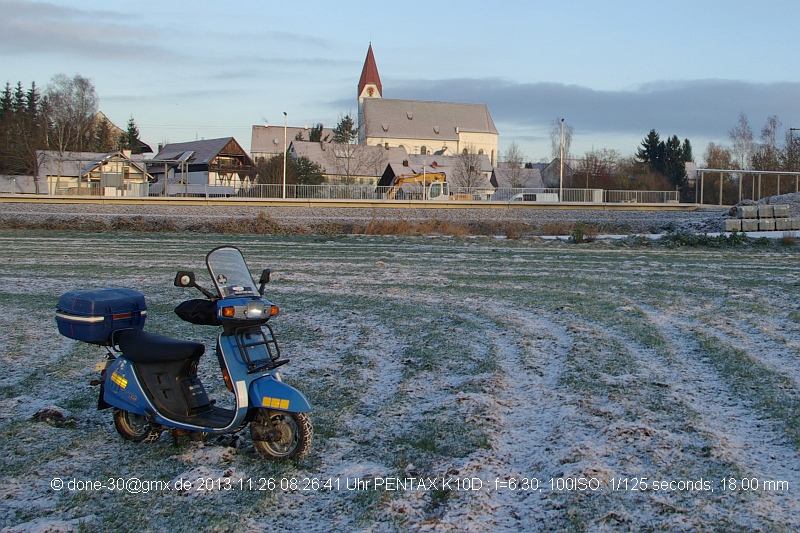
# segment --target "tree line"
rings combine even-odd
[[[133,153],[140,153],[148,148],[139,138],[139,131],[132,116],[129,120],[127,130],[120,134],[114,132],[109,122],[98,115],[98,97],[92,81],[78,74],[71,78],[63,74],[57,74],[43,91],[33,82],[26,91],[20,81],[13,87],[8,81],[0,97],[0,174],[37,175],[39,162],[36,151],[41,150],[52,150],[60,153],[89,151],[103,153],[123,149],[129,150]]]
[[[787,128],[781,140],[782,124],[777,115],[768,117],[760,131],[760,136],[757,141],[746,114],[740,113],[736,123],[727,133],[731,142],[730,148],[710,142],[705,152],[706,168],[740,170],[800,172],[800,131],[796,128]]]

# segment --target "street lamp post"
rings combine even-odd
[[[286,199],[286,169],[287,147],[287,122],[288,116],[286,112],[284,112],[284,142],[283,149],[284,147],[283,158],[283,170],[282,193],[282,198]]]
[[[800,128],[789,128],[789,143],[788,152],[789,162],[789,166],[788,170],[793,173],[794,169],[793,154],[795,150],[795,145],[793,137],[793,131],[800,131]],[[796,181],[796,192],[800,190],[800,175],[795,175]]]
[[[564,152],[564,120],[562,117],[561,121],[560,144],[560,171],[559,194],[559,201],[563,201],[563,170],[564,162],[563,164]]]

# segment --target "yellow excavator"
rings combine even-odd
[[[405,174],[396,176],[392,182],[386,193],[386,199],[395,199],[403,184],[414,183],[422,183],[424,191],[424,200],[450,200],[450,195],[449,184],[447,183],[445,174],[441,172],[435,173]]]

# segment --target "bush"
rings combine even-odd
[[[772,245],[771,241],[763,237],[755,240],[748,237],[745,233],[733,231],[730,235],[722,234],[715,236],[710,236],[707,234],[697,234],[685,232],[669,233],[660,239],[659,243],[670,248],[693,247],[726,248],[747,246],[748,245]]]
[[[573,227],[570,238],[570,242],[578,244],[583,243],[592,242],[596,240],[598,232],[598,228],[594,226],[588,226],[578,221]]]

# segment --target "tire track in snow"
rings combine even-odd
[[[550,318],[536,313],[502,307],[496,302],[483,302],[480,306],[487,316],[472,318],[483,325],[486,336],[493,348],[499,370],[487,385],[487,392],[482,394],[464,394],[458,399],[468,409],[476,404],[487,406],[493,422],[490,435],[491,449],[474,454],[455,467],[459,478],[479,478],[485,481],[501,480],[501,484],[473,493],[459,492],[449,501],[447,509],[437,526],[436,530],[547,530],[552,524],[545,526],[545,520],[558,518],[559,512],[547,492],[520,490],[524,478],[539,478],[543,484],[549,478],[564,473],[559,461],[583,435],[573,428],[581,423],[574,420],[576,399],[558,384],[573,340],[567,329]],[[517,480],[519,490],[511,490],[506,483],[511,477]]]
[[[309,462],[313,464],[312,475],[322,479],[338,480],[340,490],[333,490],[277,492],[273,516],[251,518],[249,525],[259,530],[296,531],[295,520],[302,515],[305,524],[315,523],[319,526],[308,531],[357,531],[359,516],[372,523],[371,515],[383,512],[376,506],[370,510],[370,498],[378,493],[363,491],[347,491],[347,479],[389,476],[393,468],[380,462],[379,452],[391,436],[390,429],[397,419],[387,415],[387,410],[402,380],[402,364],[396,355],[400,352],[396,337],[386,325],[365,317],[352,318],[358,325],[348,324],[337,312],[325,317],[315,317],[309,325],[317,329],[320,341],[311,347],[299,347],[292,374],[322,373],[323,386],[334,396],[347,396],[345,406],[319,405],[319,395],[314,409],[333,411],[333,416],[323,422],[337,427],[322,427],[315,421],[314,433],[334,433],[329,438],[315,438]]]
[[[690,407],[699,418],[697,428],[712,440],[719,458],[734,464],[741,470],[741,474],[730,472],[733,477],[745,477],[771,481],[788,481],[790,490],[800,477],[800,462],[797,451],[776,425],[754,410],[749,399],[738,397],[694,339],[684,333],[697,325],[671,314],[644,308],[650,322],[660,330],[668,345],[663,355],[646,351],[641,352],[644,357],[643,363],[654,373],[664,374],[676,399]],[[775,492],[749,492],[755,499],[738,504],[752,506],[753,519],[800,529],[800,498],[795,490]]]

